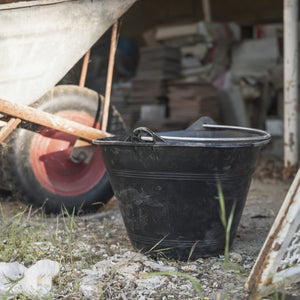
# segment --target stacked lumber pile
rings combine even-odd
[[[164,79],[160,79],[154,78],[156,77],[146,79],[137,77],[135,77],[132,81],[132,85],[129,102],[133,104],[156,104],[160,103],[160,99],[164,98],[167,94],[167,89],[166,82]]]
[[[181,55],[179,49],[161,45],[156,46],[146,47],[140,48],[140,57],[136,75],[131,82],[132,83],[130,95],[128,101],[128,111],[132,114],[132,119],[130,123],[130,127],[133,127],[136,122],[141,123],[140,117],[143,106],[156,105],[160,107],[163,105],[165,106],[164,110],[167,111],[167,80],[178,78],[180,74],[181,66],[180,59]],[[158,121],[152,118],[153,122]],[[150,118],[146,118],[148,122]]]
[[[144,36],[147,46],[139,49],[139,61],[135,76],[131,81],[132,86],[128,99],[127,115],[131,115],[129,127],[146,126],[159,130],[172,129],[181,129],[203,115],[208,115],[218,122],[220,118],[220,106],[216,91],[213,86],[224,74],[228,66],[228,50],[232,42],[240,39],[240,31],[238,26],[232,23],[226,24],[201,21],[187,24],[172,24],[155,28],[148,32]]]
[[[199,117],[204,116],[209,116],[217,122],[221,122],[221,118],[219,102],[217,94],[217,89],[210,84],[199,83],[175,82],[169,85],[169,115],[171,119],[186,120],[192,122],[196,121]]]
[[[229,62],[228,55],[228,51],[232,43],[240,39],[240,29],[235,23],[220,23],[200,21],[201,22],[165,26],[156,28],[155,33],[155,37],[156,41],[168,46],[177,47],[181,52],[181,76],[186,82],[197,81],[213,82],[220,74],[226,70]]]
[[[128,101],[131,90],[131,85],[132,87],[131,81],[127,81],[123,82],[115,82],[112,87],[111,101],[111,105],[115,106],[115,107],[121,115],[126,126],[128,131],[130,131],[130,126],[132,117],[132,113],[128,109]]]
[[[239,26],[233,23],[218,23],[202,21],[198,22],[183,24],[173,24],[157,27],[144,34],[145,42],[152,46],[158,44],[177,49],[180,51],[180,73],[175,81],[171,79],[167,81],[168,91],[168,120],[174,122],[192,123],[200,117],[204,115],[212,117],[216,122],[220,122],[221,118],[221,110],[217,90],[214,86],[218,80],[222,80],[229,63],[228,50],[232,43],[240,39],[240,31]]]
[[[136,76],[137,78],[148,79],[152,80],[153,78],[162,80],[178,78],[180,74],[181,66],[180,61],[181,55],[179,49],[161,45],[156,46],[148,47],[142,47],[140,50],[140,54],[139,63]]]

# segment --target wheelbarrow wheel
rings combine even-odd
[[[99,147],[95,149],[93,156],[89,162],[73,162],[70,158],[70,153],[77,138],[67,133],[29,123],[23,122],[21,128],[16,129],[7,140],[7,147],[1,147],[6,150],[3,161],[6,176],[12,186],[12,190],[20,199],[32,205],[44,208],[47,213],[59,213],[64,209],[69,212],[91,211],[108,202],[113,194]],[[54,88],[33,105],[36,108],[90,126],[100,128],[99,121],[103,105],[101,98],[97,93],[89,89],[70,85],[62,85]],[[114,107],[111,107],[107,131],[116,134],[124,134],[125,126],[121,117]]]

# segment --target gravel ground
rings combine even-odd
[[[242,268],[230,269],[226,277],[224,274],[224,257],[215,257],[203,259],[200,258],[192,262],[181,262],[162,259],[154,260],[133,251],[131,247],[118,210],[111,210],[106,217],[106,221],[111,227],[109,234],[105,234],[107,245],[106,252],[107,258],[95,264],[91,269],[84,271],[86,273],[82,281],[81,290],[86,298],[95,298],[99,293],[100,288],[103,292],[105,299],[199,299],[199,294],[193,286],[192,282],[185,275],[193,276],[199,283],[201,287],[203,295],[209,299],[217,299],[217,295],[221,295],[226,291],[230,299],[245,299],[247,293],[244,288],[245,276],[250,270],[254,262],[254,257],[236,252],[231,252],[231,261]],[[152,272],[165,272],[173,275],[168,276],[159,276],[155,275],[148,277]],[[89,221],[90,225],[99,227],[99,219],[94,219]],[[100,281],[103,285],[99,286]]]
[[[234,243],[231,249],[228,271],[224,272],[224,256],[205,258],[200,258],[194,261],[186,262],[164,259],[163,257],[154,260],[133,250],[129,240],[115,198],[111,201],[106,209],[91,215],[77,216],[73,219],[63,216],[45,216],[37,212],[27,211],[17,225],[22,228],[22,236],[28,235],[28,229],[38,233],[38,239],[32,240],[27,254],[22,256],[15,247],[9,256],[4,257],[4,241],[0,239],[0,259],[8,262],[17,261],[29,266],[40,259],[47,258],[57,261],[61,264],[59,275],[54,280],[50,299],[202,299],[247,299],[248,293],[245,287],[245,282],[253,265],[289,187],[290,183],[275,179],[264,180],[260,179],[253,180],[247,201]],[[15,201],[8,196],[2,196],[2,206],[6,222],[20,211],[24,211],[24,205]],[[300,299],[300,284],[295,284],[286,290],[285,299]],[[277,299],[269,296],[263,299]],[[6,226],[3,221],[0,226]]]

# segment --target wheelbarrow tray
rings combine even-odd
[[[136,0],[39,0],[37,1],[28,1],[0,4],[0,50],[1,54],[0,67],[0,98],[16,103],[28,105],[34,102],[56,85],[59,81],[85,53],[103,34]]]

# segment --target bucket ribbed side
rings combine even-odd
[[[225,241],[225,230],[222,224],[219,213],[220,209],[217,185],[221,184],[225,202],[225,208],[228,216],[233,206],[236,206],[231,231],[231,244],[233,241],[244,206],[259,151],[256,147],[234,148],[158,147],[153,146],[145,147],[124,146],[110,147],[105,145],[101,147],[103,156],[113,189],[115,193],[129,237],[134,248],[155,257],[159,252],[166,257],[185,260],[189,258],[206,257],[224,253]]]

